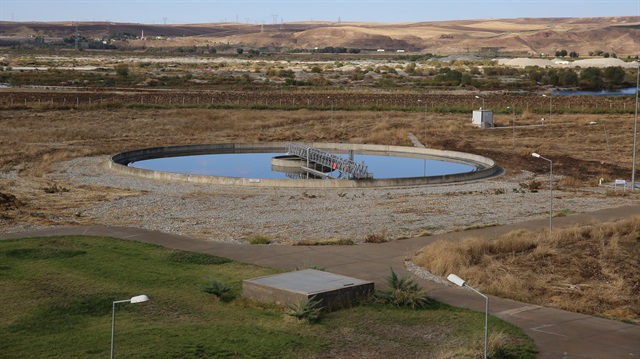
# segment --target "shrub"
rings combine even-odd
[[[391,273],[386,282],[389,289],[385,291],[377,291],[375,295],[378,302],[385,304],[390,304],[399,307],[409,307],[413,309],[419,308],[423,308],[430,302],[425,290],[421,289],[414,279],[407,276],[399,278],[392,268]]]
[[[521,188],[527,189],[533,192],[533,191],[537,191],[541,186],[541,182],[534,180],[531,181],[526,183],[521,183],[519,184]]]
[[[315,300],[315,295],[308,300],[308,301],[296,304],[290,305],[288,310],[287,315],[294,317],[300,320],[306,320],[312,324],[318,323],[321,317],[322,312],[324,308],[320,306],[322,299],[318,300]]]
[[[116,74],[122,77],[127,77],[129,74],[129,66],[126,64],[121,63],[121,64],[116,65],[115,68]]]
[[[387,242],[387,239],[386,239],[384,234],[382,233],[373,233],[366,236],[365,241],[367,243],[383,243]]]
[[[264,236],[258,235],[256,235],[249,239],[249,243],[252,244],[257,244],[257,245],[261,244],[266,245],[271,243],[271,240],[268,238]]]
[[[60,193],[69,192],[69,189],[66,188],[54,183],[49,186],[44,188],[45,193],[53,194],[54,193]]]
[[[221,282],[217,280],[211,280],[208,285],[203,288],[202,291],[212,294],[221,300],[227,301],[233,299],[233,296],[227,295],[231,288]]]

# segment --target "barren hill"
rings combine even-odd
[[[318,47],[341,47],[367,49],[405,50],[409,52],[429,52],[435,54],[493,52],[509,52],[533,54],[552,53],[563,49],[584,54],[597,50],[624,55],[640,55],[640,17],[603,17],[599,18],[539,18],[493,19],[408,23],[352,23],[307,22],[261,25],[230,23],[172,25],[152,25],[125,23],[87,22],[78,24],[79,33],[88,38],[102,38],[110,34],[127,33],[156,37],[171,38],[171,41],[146,41],[146,47],[226,44],[261,47],[266,46],[312,49]],[[0,22],[0,36],[26,36],[69,37],[75,34],[77,23],[30,23]]]

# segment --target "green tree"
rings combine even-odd
[[[559,50],[555,52],[555,56],[558,57],[565,57],[567,55],[567,51],[563,49],[564,50]]]
[[[236,50],[239,55],[242,55],[244,51],[244,49],[242,48],[237,48]]]
[[[578,85],[578,76],[576,72],[572,69],[565,69],[561,71],[560,71],[558,75],[559,85],[566,87],[569,87]]]
[[[619,85],[623,83],[624,82],[625,72],[623,68],[619,66],[617,67],[609,67],[605,68],[604,72],[604,76],[605,78],[610,84],[615,85]]]
[[[602,78],[602,72],[599,68],[589,67],[590,68],[583,69],[580,73],[579,80],[579,84],[581,88],[588,90],[601,90],[604,86],[604,82]]]

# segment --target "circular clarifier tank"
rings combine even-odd
[[[288,187],[344,188],[405,186],[450,183],[488,178],[503,172],[493,160],[472,154],[412,147],[335,143],[308,143],[303,145],[331,155],[335,159],[367,168],[367,177],[355,177],[344,171],[329,162],[328,166],[287,154],[287,143],[231,143],[148,148],[121,153],[112,157],[109,165],[113,170],[147,178],[230,185]]]

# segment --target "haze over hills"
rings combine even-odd
[[[406,23],[304,22],[256,25],[252,24],[226,23],[171,25],[156,25],[125,23],[83,22],[78,24],[78,33],[87,38],[100,39],[116,33],[144,34],[148,41],[138,40],[128,41],[133,46],[157,47],[170,46],[215,46],[220,43],[250,47],[279,47],[308,49],[330,47],[340,47],[366,49],[383,49],[390,51],[422,52],[437,54],[494,52],[536,55],[553,54],[559,50],[574,51],[583,56],[595,51],[634,56],[640,54],[640,16],[624,17],[576,18],[538,18],[492,19]],[[61,38],[74,36],[76,29],[76,22],[0,22],[0,37],[44,36]],[[152,39],[162,35],[162,41]]]

